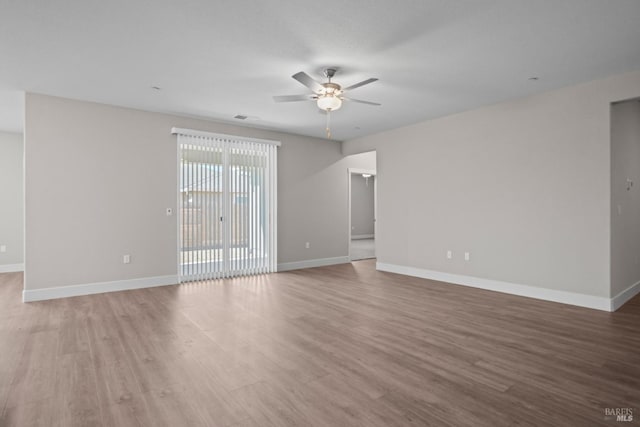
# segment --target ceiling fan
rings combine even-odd
[[[337,72],[337,68],[326,68],[323,72],[328,81],[324,83],[318,82],[306,73],[302,71],[295,74],[291,77],[312,90],[312,94],[300,95],[273,96],[274,100],[279,102],[315,101],[319,109],[327,113],[327,136],[331,138],[330,125],[330,113],[337,110],[341,107],[344,100],[376,106],[380,106],[381,104],[373,102],[355,99],[345,96],[346,92],[368,84],[377,81],[377,78],[370,78],[345,88],[331,80]]]

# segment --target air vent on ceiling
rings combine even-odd
[[[240,120],[244,120],[248,118],[248,116],[239,114],[235,116],[234,117],[234,118]]]

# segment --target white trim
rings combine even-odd
[[[373,234],[364,234],[362,235],[353,235],[351,236],[351,240],[371,239],[372,239],[376,236]]]
[[[611,312],[611,301],[609,298],[569,292],[499,281],[455,274],[377,262],[376,269],[382,271],[395,273],[477,288],[521,296],[550,301]]]
[[[615,311],[640,292],[640,280],[634,284],[611,299],[610,311]]]
[[[258,143],[272,145],[280,146],[281,142],[279,141],[262,139],[252,138],[241,136],[224,134],[195,130],[173,127],[171,128],[171,134],[199,137],[213,138],[218,139],[230,141],[242,141]]]
[[[291,262],[278,264],[277,269],[278,272],[309,268],[341,264],[349,263],[350,261],[348,256],[344,256],[342,257],[338,257],[315,259],[301,261],[295,262]]]
[[[23,262],[18,264],[10,264],[0,265],[0,273],[17,272],[23,272],[24,270],[24,266]]]
[[[271,160],[270,175],[269,181],[271,185],[270,192],[269,210],[270,212],[270,221],[268,233],[271,235],[271,245],[269,249],[269,256],[271,260],[269,263],[269,272],[277,272],[278,270],[277,262],[278,244],[278,179],[278,159],[277,152],[267,157]]]
[[[23,302],[28,302],[53,299],[95,294],[109,292],[137,289],[177,284],[178,282],[178,277],[174,275],[168,276],[158,276],[107,282],[102,282],[40,289],[26,290],[23,291]]]
[[[365,174],[369,174],[375,176],[376,174],[376,170],[365,169],[355,168],[348,168],[349,175],[354,174],[359,174],[357,175]]]

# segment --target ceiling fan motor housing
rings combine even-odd
[[[327,94],[335,94],[336,96],[340,94],[341,92],[341,86],[338,84],[330,82],[329,82],[321,84],[325,88],[324,93]]]

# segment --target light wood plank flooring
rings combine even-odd
[[[350,264],[253,277],[195,283],[26,304],[21,303],[22,274],[0,274],[0,426],[425,426],[573,426],[622,425],[605,417],[605,408],[633,408],[634,425],[640,417],[640,299],[635,299],[613,314],[374,271],[374,261],[361,261]]]
[[[353,261],[360,260],[371,259],[376,257],[375,246],[375,239],[355,239],[350,241],[350,260]]]

